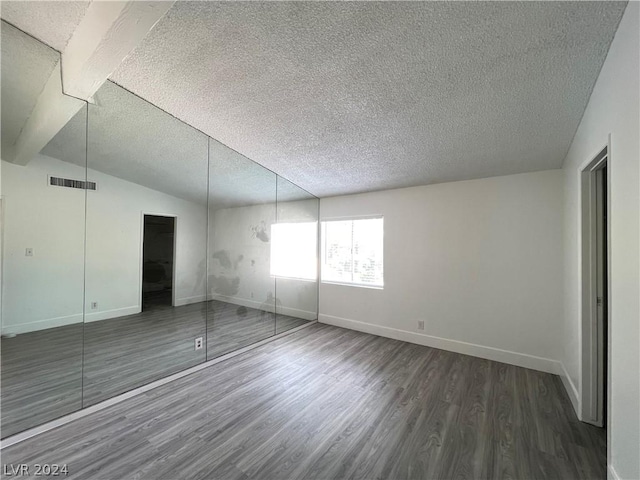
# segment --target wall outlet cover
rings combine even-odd
[[[423,321],[419,321],[417,322],[418,326],[417,325],[418,330],[424,330],[425,328],[425,322]]]
[[[195,350],[199,350],[203,348],[203,337],[199,337],[195,339]]]

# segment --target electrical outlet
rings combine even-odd
[[[251,292],[250,294],[250,298],[252,298],[253,300],[254,296],[254,292]]]
[[[98,308],[98,303],[96,302],[91,302],[91,309],[94,310]]]
[[[195,339],[195,350],[199,350],[203,348],[203,337],[199,337]]]
[[[425,329],[425,325],[424,321],[419,321],[418,320],[417,325],[418,330],[423,330]]]
[[[32,257],[33,255],[33,248],[26,248],[25,251],[25,256]]]

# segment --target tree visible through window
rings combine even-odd
[[[322,265],[321,274],[323,282],[330,282],[382,287],[383,283],[383,217],[329,221],[322,222]]]

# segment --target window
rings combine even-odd
[[[307,280],[317,280],[317,222],[300,222],[298,223],[279,223],[271,225],[271,257],[270,272],[273,276]]]
[[[366,286],[383,287],[383,217],[358,219],[330,221],[322,222],[322,267],[321,271],[322,281]]]

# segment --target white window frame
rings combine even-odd
[[[346,286],[350,286],[380,290],[384,289],[384,219],[384,215],[369,215],[365,216],[330,217],[321,219],[320,224],[320,273],[319,277],[321,283],[328,284]],[[364,283],[352,281],[327,280],[323,279],[323,268],[325,264],[326,246],[325,223],[330,222],[368,220],[382,219],[382,280],[380,284],[368,283]],[[353,269],[353,251],[351,264]],[[353,279],[353,271],[352,276]]]

